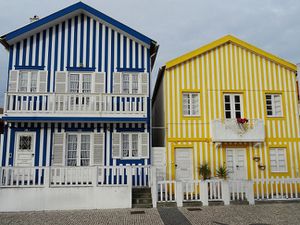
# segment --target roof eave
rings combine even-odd
[[[4,46],[6,50],[10,50],[9,49],[10,46],[6,40],[5,36],[1,36],[3,37],[0,37],[0,43]]]

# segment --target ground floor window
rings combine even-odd
[[[67,166],[90,166],[91,162],[91,135],[89,134],[68,134],[67,137],[67,141],[66,162]]]
[[[287,166],[286,153],[286,149],[284,148],[270,148],[270,158],[271,172],[287,172]]]
[[[138,134],[128,133],[123,133],[122,136],[122,157],[125,158],[134,158],[138,157],[138,148],[139,138]]]

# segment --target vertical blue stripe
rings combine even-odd
[[[132,67],[133,63],[133,43],[131,39],[130,38],[130,42],[129,45],[130,43],[129,48],[129,67],[132,68],[133,66]]]
[[[81,14],[81,25],[80,40],[80,60],[79,62],[80,64],[83,63],[83,49],[84,41],[83,43],[84,31],[84,16],[85,15]]]
[[[8,69],[11,70],[12,69],[12,65],[14,54],[13,56],[14,45],[11,45],[9,48],[9,64]]]
[[[57,71],[58,57],[58,46],[59,30],[59,25],[56,25],[55,30],[55,44],[54,48],[55,46],[54,53],[54,66],[53,81],[52,80],[53,84],[54,84],[55,84],[55,71]],[[55,85],[54,85],[53,86],[53,91],[55,91]]]
[[[39,63],[39,57],[42,57],[38,55],[40,54],[39,53],[40,45],[39,47],[40,41],[40,34],[39,32],[36,36],[36,42],[35,57],[35,66],[40,66],[38,65]]]
[[[68,39],[67,39],[68,41],[67,46],[68,44],[67,53],[67,67],[70,67],[70,59],[71,43],[71,31],[72,21],[73,20],[69,19],[68,24]]]
[[[113,80],[114,64],[114,50],[115,46],[113,45],[115,45],[114,40],[115,32],[113,29],[111,32],[111,69],[110,67],[111,71],[111,80],[110,93],[112,93],[113,87]]]
[[[14,62],[16,62],[14,66],[17,66],[15,65],[19,66],[20,64],[19,59],[20,61],[20,42],[18,42],[16,46],[17,46],[16,53],[16,61]]]
[[[118,45],[117,52],[117,68],[120,68],[120,52],[121,48],[120,43],[120,34],[118,31],[117,36],[117,47]]]
[[[78,16],[75,17],[74,32],[74,39],[73,54],[73,66],[76,67],[77,65],[77,37],[78,33],[77,35],[78,31]]]
[[[136,67],[134,68],[140,68],[138,64],[139,55],[138,52],[138,44],[136,41],[135,46],[135,63]]]
[[[9,165],[12,166],[14,162],[13,161],[14,157],[14,153],[15,139],[15,126],[14,128],[15,124],[13,122],[11,125],[11,131],[10,142],[9,151],[10,155],[9,156]]]
[[[32,66],[32,62],[33,52],[33,36],[31,36],[30,39],[29,55],[29,66]]]
[[[105,65],[106,79],[106,83],[105,87],[106,86],[106,92],[105,90],[106,94],[108,90],[107,89],[108,88],[107,85],[108,76],[107,78],[108,67],[107,69],[108,63],[108,28],[106,25],[105,30]]]
[[[42,66],[45,66],[45,59],[46,55],[45,57],[46,42],[46,30],[43,31],[43,36],[42,51]]]
[[[96,48],[95,50],[96,46],[96,20],[93,20],[93,40],[92,55],[92,67],[96,68],[94,67],[96,66],[95,64],[96,52]]]
[[[107,166],[106,157],[107,143],[107,134],[108,136],[107,131],[107,126],[109,125],[105,124],[104,125],[104,141],[105,139],[104,144],[104,166]]]
[[[98,56],[99,54],[98,60],[100,60],[96,63],[98,63],[98,71],[101,71],[102,65],[102,56],[103,58],[102,53],[102,25],[100,22],[99,27],[99,44],[98,49],[99,47],[98,52]]]
[[[22,65],[25,66],[26,58],[26,53],[27,43],[27,39],[26,39],[24,40],[23,41],[23,52]]]
[[[142,56],[142,68],[143,68],[147,69],[145,68],[144,57],[144,47],[142,47],[141,55],[142,53],[141,58]]]
[[[43,145],[43,155],[42,166],[46,166],[46,162],[47,148],[47,134],[48,130],[47,129],[49,125],[50,124],[45,124],[44,127],[44,135],[43,140],[44,138]]]
[[[4,136],[3,134],[4,138],[3,142],[2,155],[2,166],[5,166],[6,160],[7,144],[8,129],[8,125],[5,125],[4,130]]]
[[[126,51],[127,45],[127,41],[125,36],[123,36],[123,68],[126,68],[126,53],[127,49]]]
[[[90,17],[87,17],[87,26],[86,31],[87,33],[86,38],[87,36],[86,45],[86,65],[84,66],[89,67],[89,63],[90,59],[89,60],[90,48]]]
[[[35,154],[35,160],[34,164],[35,166],[39,166],[39,162],[40,150],[40,136],[41,124],[38,124],[38,129],[36,131],[36,139]]]
[[[52,151],[53,147],[53,138],[54,128],[54,124],[49,124],[50,127],[51,125],[50,138],[50,152],[47,154],[51,154],[49,156],[50,161],[49,162],[49,166],[53,165],[52,164],[52,155],[53,149]]]
[[[64,60],[65,54],[64,55],[65,43],[65,22],[63,22],[62,25],[61,41],[61,58],[60,67],[60,71],[63,71],[65,66],[64,64]]]
[[[48,55],[48,63],[47,67],[48,73],[48,81],[50,81],[50,77],[51,73],[50,68],[51,70],[51,63],[52,47],[52,35],[53,29],[52,26],[49,30],[49,38],[48,36],[49,40]],[[47,91],[50,92],[50,82],[47,82]]]

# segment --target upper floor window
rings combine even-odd
[[[19,75],[19,80],[18,91],[21,92],[37,92],[37,80],[38,72],[36,71],[31,71],[33,72],[27,71],[21,71]]]
[[[148,73],[143,73],[131,72],[133,73],[127,72],[122,73],[120,72],[116,72],[115,74],[114,72],[113,83],[113,93],[135,94],[141,94],[148,95],[149,93]]]
[[[132,74],[124,73],[123,75],[122,84],[123,90],[122,88],[122,93],[131,94],[136,94],[138,93],[139,83],[138,74],[134,73]]]
[[[224,94],[224,107],[225,117],[226,119],[237,118],[241,118],[243,113],[242,110],[242,98],[240,94]]]
[[[182,97],[183,116],[200,116],[200,93],[184,93],[183,92]]]
[[[287,166],[286,153],[286,149],[284,148],[271,148],[270,151],[270,158],[271,172],[287,172]]]
[[[279,117],[283,116],[282,105],[282,98],[281,94],[266,94],[266,108],[267,116],[270,117]]]
[[[91,93],[91,74],[75,74],[71,73],[69,76],[69,92],[74,93]]]

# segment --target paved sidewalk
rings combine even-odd
[[[300,225],[300,202],[293,203],[275,204],[268,204],[251,206],[245,205],[218,206],[202,207],[197,211],[189,211],[188,208],[170,208],[150,209],[127,209],[105,210],[88,210],[66,211],[29,212],[21,213],[0,213],[0,225],[28,225],[32,224],[37,225],[109,225],[165,225],[170,225],[181,224],[179,225],[188,224],[199,225],[203,224],[222,225],[262,225],[266,224],[279,225]],[[144,214],[130,214],[137,211],[144,211]]]

